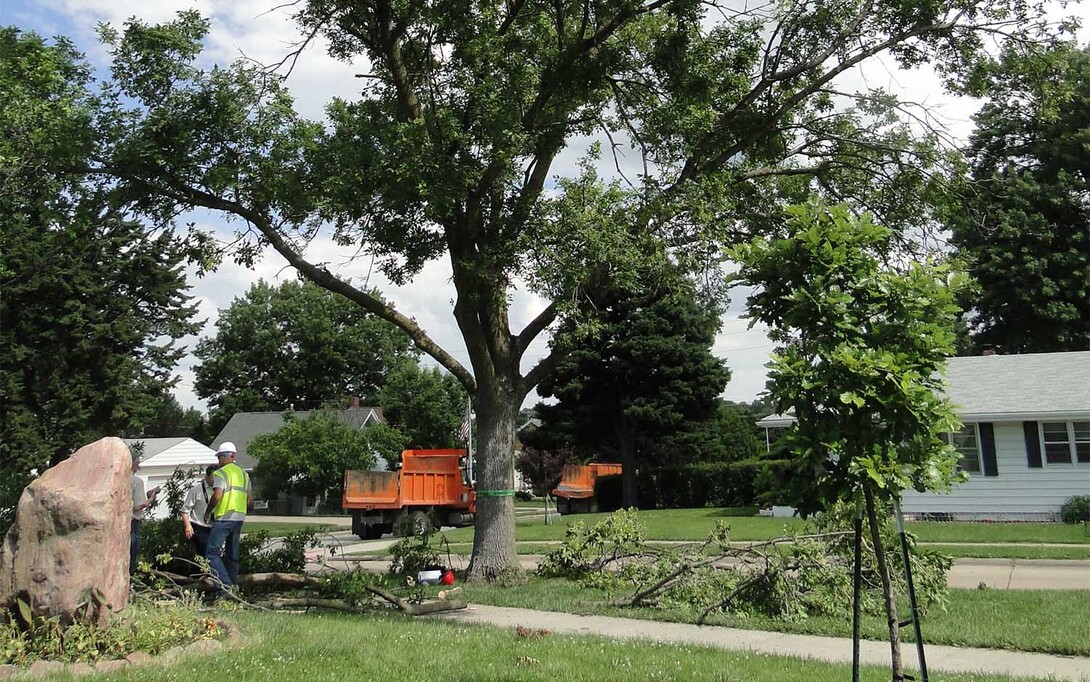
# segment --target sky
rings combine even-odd
[[[0,0],[0,25],[15,25],[47,36],[68,35],[95,65],[105,64],[105,55],[94,34],[95,26],[102,21],[118,25],[133,15],[147,21],[169,20],[179,10],[194,8],[213,21],[204,59],[224,65],[243,55],[267,64],[278,61],[291,51],[298,34],[284,0]],[[468,356],[452,315],[453,289],[447,260],[429,263],[410,285],[395,288],[365,261],[351,259],[351,254],[325,240],[313,243],[306,255],[356,283],[377,287],[396,308],[419,323],[432,338],[468,368]],[[763,390],[766,377],[765,365],[773,346],[761,328],[749,329],[749,321],[743,317],[746,291],[734,291],[712,353],[725,359],[733,374],[723,398],[736,401],[753,401]],[[929,107],[930,112],[946,125],[955,138],[964,138],[971,129],[970,117],[980,103],[943,94],[934,75],[925,69],[905,73],[880,61],[848,76],[858,86],[882,86]],[[327,56],[320,40],[301,56],[286,83],[296,98],[297,111],[310,118],[322,119],[324,104],[335,95],[351,99],[357,95],[361,65],[340,62]],[[297,277],[276,253],[267,253],[251,270],[228,261],[214,272],[200,278],[190,273],[191,292],[199,309],[198,319],[206,321],[200,336],[215,334],[216,315],[260,278],[273,284]],[[511,309],[512,329],[519,330],[545,306],[546,302],[522,289],[514,290]],[[193,357],[189,355],[177,369],[180,380],[174,393],[183,407],[207,408],[193,391]],[[577,145],[563,153],[553,172],[562,175],[573,173],[582,145]],[[227,239],[231,233],[215,216],[202,214],[194,216],[200,227],[210,228]],[[524,357],[524,372],[547,351],[544,334]],[[188,337],[181,342],[192,350],[198,337]],[[539,399],[532,393],[524,404],[532,405]]]

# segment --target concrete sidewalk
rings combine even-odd
[[[818,660],[850,665],[852,658],[851,639],[756,631],[601,616],[586,616],[564,613],[479,605],[474,605],[467,609],[428,616],[456,622],[508,627],[521,625],[535,629],[543,628],[555,633],[602,636],[614,639],[639,639],[660,642],[693,645]],[[984,673],[1090,682],[1090,658],[1058,656],[998,650],[926,645],[925,653],[928,670],[962,673]],[[888,667],[890,655],[889,643],[863,640],[860,647],[862,663]],[[915,644],[902,643],[902,654],[908,667],[917,667]]]

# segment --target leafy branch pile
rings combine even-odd
[[[93,617],[62,626],[59,617],[46,617],[32,613],[28,605],[20,600],[0,625],[0,664],[28,665],[38,660],[69,662],[83,661],[88,662],[121,658],[138,651],[154,655],[173,647],[199,640],[220,638],[224,633],[223,624],[211,615],[199,613],[191,604],[175,608],[159,608],[152,606],[136,606],[103,625],[98,625]]]
[[[803,532],[754,543],[731,542],[729,525],[722,521],[703,543],[663,549],[644,542],[645,531],[634,509],[618,511],[589,529],[576,520],[561,545],[544,558],[537,572],[544,577],[565,577],[595,587],[630,593],[616,602],[619,607],[674,607],[696,613],[701,624],[717,612],[759,615],[788,620],[801,620],[815,616],[850,616],[852,600],[853,542],[850,511],[841,504],[818,518]],[[946,573],[953,562],[943,555],[914,549],[910,556],[917,595],[922,610],[944,605],[946,597]],[[880,614],[883,608],[882,585],[869,541],[864,539],[862,608],[865,613]],[[899,561],[898,538],[893,528],[884,528],[881,536],[888,555]],[[893,564],[898,582],[903,584],[903,567]]]

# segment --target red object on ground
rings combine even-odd
[[[454,584],[455,581],[453,572],[447,569],[442,575],[440,580],[441,584],[449,586]]]

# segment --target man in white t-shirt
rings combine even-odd
[[[140,460],[138,455],[133,455],[131,468],[132,474],[131,482],[132,496],[132,515],[130,531],[130,559],[129,572],[130,576],[135,573],[139,551],[140,533],[140,523],[148,508],[155,506],[159,486],[146,491],[144,481],[136,474],[140,467]]]
[[[186,537],[192,541],[196,550],[196,556],[205,557],[210,526],[205,521],[208,503],[214,493],[213,478],[214,472],[218,469],[218,465],[208,465],[205,476],[191,487],[183,504],[181,514]]]

